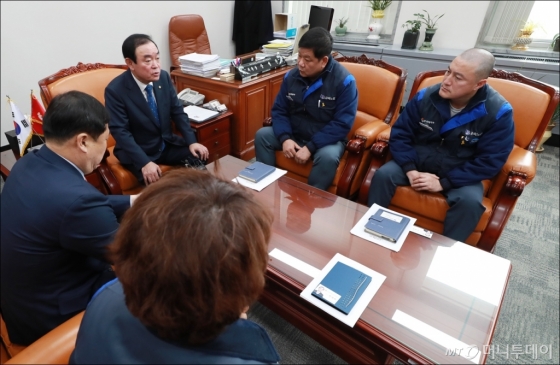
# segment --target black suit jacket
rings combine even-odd
[[[167,144],[171,144],[179,146],[188,146],[197,141],[196,136],[190,125],[188,117],[184,112],[183,107],[177,96],[169,75],[166,71],[161,70],[160,79],[152,84],[161,123],[161,129],[153,115],[143,94],[133,77],[131,71],[127,70],[109,83],[105,90],[105,105],[110,115],[109,127],[111,134],[116,142],[114,154],[122,164],[131,164],[139,170],[151,161],[155,161],[161,154],[162,139]],[[174,134],[172,128],[172,120],[183,137]]]
[[[4,186],[1,196],[1,279],[1,310],[12,342],[26,346],[84,309],[97,288],[107,279],[109,264],[105,261],[106,247],[111,241],[119,225],[116,219],[130,207],[130,196],[105,196],[87,182],[76,168],[43,145],[40,150],[28,153],[15,164]]]

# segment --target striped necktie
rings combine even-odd
[[[161,126],[157,107],[154,96],[153,95],[153,86],[150,84],[148,84],[145,89],[147,94],[147,100],[149,107],[153,114],[159,126],[160,125]]]

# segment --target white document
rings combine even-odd
[[[190,105],[184,108],[184,112],[189,116],[189,120],[200,123],[210,119],[218,115],[220,112],[207,109],[192,105]]]
[[[203,54],[193,53],[189,53],[191,54],[184,55],[179,57],[179,61],[182,63],[189,63],[202,65],[203,64],[209,63],[216,60],[219,60],[219,55]]]
[[[391,210],[386,208],[383,208],[376,204],[375,203],[357,223],[351,230],[350,233],[367,240],[387,248],[393,251],[398,252],[401,248],[406,238],[414,225],[417,219]],[[398,215],[402,215],[411,218],[407,226],[397,241],[394,243],[374,235],[365,231],[364,228],[370,216],[376,213],[376,211],[380,208]]]
[[[259,182],[255,183],[243,178],[239,177],[232,179],[232,181],[236,182],[244,186],[257,191],[262,191],[266,187],[278,179],[282,176],[288,171],[276,168],[274,172],[260,180]]]
[[[372,299],[386,278],[387,277],[349,258],[337,253],[306,288],[302,292],[300,296],[329,314],[351,327],[353,327]],[[364,292],[358,300],[348,315],[345,314],[317,298],[312,295],[313,291],[320,283],[337,262],[343,263],[360,271],[365,274],[370,276],[372,280]]]

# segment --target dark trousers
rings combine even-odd
[[[188,146],[179,146],[168,144],[167,143],[159,158],[153,161],[157,164],[170,165],[172,166],[177,165],[184,165],[184,161],[189,157],[191,158],[193,157],[198,158],[198,156],[193,156],[189,150]],[[122,164],[122,166],[126,168],[133,173],[140,182],[144,185],[143,176],[141,170],[142,167],[138,169],[134,165],[130,164]]]
[[[345,142],[339,141],[334,144],[325,146],[316,150],[312,157],[313,165],[308,180],[308,184],[323,190],[327,190],[331,185],[334,179],[341,158],[345,150]],[[256,155],[256,161],[258,161],[274,167],[276,162],[275,151],[282,151],[282,146],[274,134],[272,127],[263,127],[257,131],[254,144]],[[303,144],[300,141],[295,142]]]
[[[476,184],[452,189],[442,194],[444,195],[449,206],[445,217],[443,235],[458,241],[464,242],[475,229],[485,209],[482,204],[483,194],[483,186],[481,182]],[[392,159],[375,172],[368,195],[368,206],[372,206],[374,203],[386,208],[388,207],[396,191],[397,186],[410,186],[408,178],[399,165]]]

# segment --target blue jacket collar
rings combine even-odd
[[[442,98],[436,90],[439,90],[440,84],[433,86],[435,90],[431,93],[430,97],[434,105],[440,114],[447,122],[440,128],[440,134],[443,134],[453,129],[469,123],[488,114],[485,105],[488,94],[488,86],[487,84],[480,88],[461,112],[450,119],[449,100]]]
[[[324,69],[319,75],[315,81],[311,84],[305,93],[303,97],[304,100],[312,93],[323,86],[323,76],[328,72],[332,72],[334,65],[334,60],[331,55],[329,55],[327,64]],[[305,84],[309,84],[309,78],[305,78],[300,75],[299,70],[296,74],[296,77],[303,81]]]

